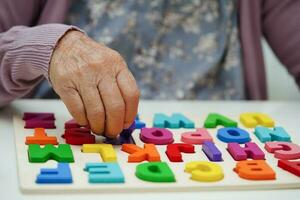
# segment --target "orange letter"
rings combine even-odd
[[[144,148],[141,148],[136,145],[132,144],[123,144],[121,150],[130,154],[128,157],[128,162],[141,162],[147,160],[150,162],[155,162],[160,161],[160,156],[154,144],[144,144]]]

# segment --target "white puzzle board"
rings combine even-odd
[[[182,154],[184,162],[178,163],[174,163],[170,162],[165,153],[166,149],[166,145],[156,145],[161,157],[161,161],[167,162],[170,167],[175,174],[176,182],[172,183],[158,183],[148,182],[138,179],[135,175],[135,168],[140,163],[127,163],[128,154],[120,150],[120,146],[114,146],[117,153],[117,159],[121,169],[125,177],[125,183],[111,184],[90,184],[88,181],[88,173],[83,170],[87,162],[102,162],[99,154],[81,152],[81,146],[71,145],[75,162],[70,164],[73,180],[73,184],[35,184],[36,177],[39,173],[41,168],[56,168],[58,162],[50,160],[45,163],[29,163],[27,153],[27,145],[25,145],[25,137],[33,134],[34,129],[24,129],[24,122],[22,119],[24,112],[54,112],[56,119],[56,129],[46,129],[48,136],[57,136],[59,144],[65,143],[64,139],[60,137],[64,132],[64,123],[71,118],[63,103],[59,101],[35,101],[22,103],[15,109],[14,117],[15,139],[17,156],[18,170],[20,188],[24,192],[36,193],[83,192],[134,192],[157,191],[165,192],[170,191],[228,190],[247,190],[270,189],[300,188],[300,178],[278,167],[276,158],[264,149],[264,144],[259,141],[253,133],[253,129],[247,129],[239,122],[239,115],[243,112],[263,112],[271,116],[275,121],[275,125],[284,127],[291,136],[293,143],[300,144],[299,137],[299,131],[295,129],[295,124],[300,119],[300,115],[297,110],[285,111],[281,111],[275,106],[257,103],[252,104],[234,103],[230,104],[226,103],[180,103],[174,102],[168,103],[151,102],[141,103],[139,113],[141,121],[146,122],[146,127],[152,127],[152,120],[154,113],[159,112],[167,114],[180,112],[195,122],[195,127],[202,127],[206,117],[211,112],[217,112],[226,116],[238,122],[240,128],[247,130],[251,136],[251,141],[256,143],[265,153],[267,162],[276,173],[276,180],[262,181],[254,181],[242,179],[233,170],[237,162],[231,156],[226,150],[227,144],[221,141],[216,138],[216,133],[219,128],[213,129],[208,129],[216,145],[222,153],[223,162],[216,162],[223,168],[224,176],[223,180],[216,182],[198,182],[190,179],[191,174],[184,172],[185,164],[190,161],[209,161],[199,145],[195,145],[195,154]],[[179,129],[170,129],[174,136],[174,142],[180,142],[181,133],[194,130],[181,128]],[[133,132],[133,137],[137,145],[142,147],[144,143],[139,138],[140,129]],[[98,138],[97,142],[101,142],[101,138]]]

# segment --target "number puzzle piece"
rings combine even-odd
[[[55,118],[53,113],[41,113],[25,112],[23,118],[23,119],[25,122],[25,127],[23,127],[27,129],[34,128],[41,128],[50,129],[54,129],[56,128],[55,123]]]
[[[118,163],[86,163],[85,169],[83,169],[89,173],[89,178],[88,176],[89,183],[124,183],[125,181],[125,179],[120,167]]]
[[[171,169],[166,162],[152,162],[150,163],[144,163],[137,165],[135,175],[140,179],[145,181],[154,182],[176,182],[175,176]]]
[[[238,161],[234,170],[239,176],[239,177],[250,180],[272,180],[276,179],[276,174],[272,168],[263,160],[245,160],[243,161]]]
[[[213,142],[209,141],[205,141],[202,146],[202,149],[203,151],[206,155],[210,161],[223,161],[222,157],[222,153],[221,152]]]
[[[28,147],[28,154],[29,162],[36,163],[40,163],[45,162],[51,159],[55,160],[58,162],[74,162],[73,154],[71,148],[69,144],[59,144],[57,148],[55,146],[51,144],[47,144],[43,147],[37,144],[29,144]]]
[[[282,160],[278,160],[278,162],[277,166],[299,177],[300,177],[300,161],[290,162],[292,161]]]
[[[117,156],[115,151],[112,145],[110,144],[83,144],[82,148],[82,152],[85,153],[99,153],[101,157],[104,162],[116,162],[117,160]]]
[[[140,129],[146,127],[146,124],[144,122],[140,121],[139,115],[137,115],[135,121],[134,120],[135,124],[135,129]]]
[[[274,157],[279,159],[286,160],[300,159],[300,146],[297,145],[297,144],[286,142],[266,142],[265,145],[265,149],[270,153],[274,153]]]
[[[50,168],[43,168],[40,170],[40,174],[38,175],[36,179],[36,183],[41,184],[48,184],[69,183],[73,183],[71,171],[68,163],[58,163],[57,166],[58,167],[54,169]]]
[[[206,141],[213,141],[213,139],[207,130],[203,128],[197,128],[195,132],[188,132],[182,133],[181,137],[181,141],[185,143],[192,144],[202,144]]]
[[[194,122],[187,118],[183,115],[179,113],[175,113],[170,116],[170,117],[166,115],[161,113],[154,114],[153,127],[160,128],[175,128],[173,129],[180,128],[194,128]]]
[[[181,152],[186,153],[195,153],[194,146],[195,145],[189,144],[179,143],[175,143],[173,144],[168,144],[167,147],[166,154],[171,162],[183,162]]]
[[[162,128],[142,128],[141,131],[140,135],[140,139],[145,143],[152,143],[158,145],[163,145],[173,143],[173,141],[174,141],[172,132],[166,129]]]
[[[218,130],[217,134],[217,138],[222,141],[226,143],[230,143],[234,142],[242,144],[250,141],[251,139],[249,135],[249,133],[242,129],[238,128],[222,128]]]
[[[226,117],[222,115],[215,113],[210,113],[207,117],[204,123],[204,127],[207,128],[215,128],[219,125],[221,125],[225,127],[237,127],[237,122]]]
[[[215,163],[210,162],[206,161],[192,161],[194,162],[190,162],[185,165],[185,172],[190,173],[191,175],[191,179],[196,181],[203,182],[216,182],[221,180],[224,178],[224,174],[221,166]]]
[[[47,135],[44,128],[35,128],[34,131],[34,136],[28,136],[27,135],[25,144],[38,144],[42,145],[49,144],[57,145],[58,144],[57,139],[55,136],[47,136]]]
[[[141,162],[146,160],[150,162],[156,162],[160,161],[160,156],[154,144],[144,144],[144,148],[141,148],[136,145],[132,144],[123,144],[121,150],[130,154],[128,157],[128,162]]]
[[[246,160],[249,158],[253,159],[254,160],[263,160],[265,159],[265,155],[263,151],[259,148],[259,146],[252,142],[249,142],[245,144],[245,147],[241,147],[238,143],[229,143],[227,147],[228,152],[230,153],[234,160],[238,161],[242,160]]]
[[[259,113],[242,113],[240,116],[240,120],[243,124],[245,127],[249,128],[253,128],[259,125],[267,127],[274,127],[275,123],[273,119],[269,116],[267,114]]]
[[[259,140],[263,143],[270,141],[281,141],[290,142],[291,140],[290,135],[281,127],[274,127],[274,129],[269,129],[265,127],[256,127],[254,133]]]

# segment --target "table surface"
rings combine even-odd
[[[25,107],[29,110],[49,104],[57,104],[63,108],[62,102],[55,100],[19,100],[4,108],[0,109],[0,157],[2,161],[0,167],[0,191],[1,199],[52,199],[71,199],[73,200],[85,198],[93,198],[110,199],[110,200],[123,198],[132,200],[137,199],[152,199],[156,197],[166,200],[170,199],[174,200],[179,199],[195,199],[201,197],[206,200],[215,199],[253,199],[253,191],[218,191],[202,192],[148,193],[146,195],[142,193],[104,194],[67,194],[69,195],[61,194],[42,195],[40,194],[24,194],[20,192],[18,184],[17,169],[15,150],[12,119],[12,113],[19,108]],[[275,115],[288,127],[296,130],[299,125],[295,123],[295,119],[300,119],[300,102],[262,102],[256,101],[252,102],[240,101],[220,101],[216,102],[202,101],[140,101],[139,113],[147,113],[154,109],[160,110],[160,112],[169,113],[173,110],[193,112],[194,106],[203,107],[203,110],[210,112],[218,112],[225,114],[232,111],[237,112],[255,111],[267,113],[272,116]],[[273,200],[280,199],[284,196],[290,200],[299,199],[300,189],[294,189],[292,190],[259,190],[255,191],[255,196],[256,200],[264,199],[268,198]]]

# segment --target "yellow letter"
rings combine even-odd
[[[117,156],[114,150],[112,145],[110,144],[83,144],[82,148],[82,152],[85,153],[100,153],[100,155],[103,161],[106,162],[116,162],[117,160]]]
[[[240,120],[243,124],[245,127],[249,128],[253,128],[257,126],[257,125],[261,125],[267,127],[274,127],[275,123],[273,119],[269,116],[265,114],[261,113],[242,113],[240,116]]]
[[[222,180],[224,177],[223,171],[220,165],[218,165],[218,164],[206,161],[194,161],[186,164],[185,168],[185,172],[187,172],[191,174],[191,179],[202,182],[214,182]]]

